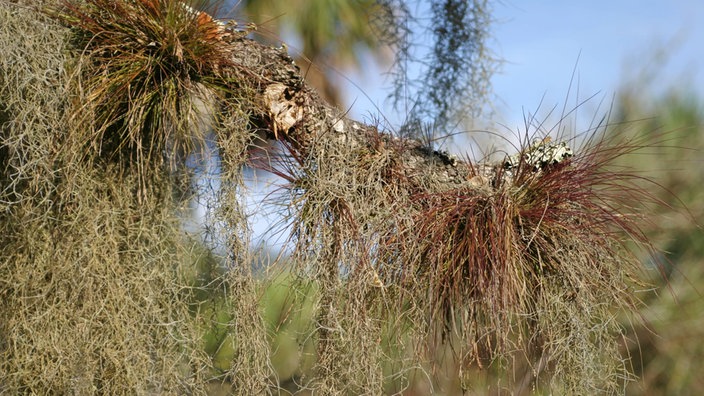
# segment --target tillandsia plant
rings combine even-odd
[[[76,121],[85,125],[81,130],[89,134],[85,140],[104,157],[120,159],[125,164],[134,163],[145,167],[145,162],[158,161],[189,153],[194,147],[202,147],[209,126],[203,126],[204,119],[213,113],[214,101],[228,93],[228,69],[234,68],[231,51],[224,40],[236,33],[197,8],[202,8],[206,3],[188,5],[184,2],[165,0],[145,0],[125,1],[89,0],[85,1],[61,1],[58,6],[48,7],[48,13],[74,29],[72,44],[83,52],[73,69],[79,74],[85,102],[76,107]]]
[[[622,241],[629,238],[649,248],[649,243],[637,225],[642,215],[632,206],[633,202],[651,202],[655,199],[648,191],[633,184],[637,177],[624,170],[611,168],[613,160],[639,147],[626,142],[607,142],[605,137],[597,137],[572,157],[565,145],[539,141],[525,144],[516,159],[497,164],[484,174],[474,165],[479,186],[464,186],[437,193],[419,194],[416,227],[406,232],[413,242],[400,271],[407,273],[408,286],[427,301],[429,330],[455,343],[460,358],[474,360],[481,366],[504,361],[507,352],[517,349],[526,351],[532,374],[542,382],[543,370],[560,374],[554,377],[567,392],[615,390],[628,371],[618,351],[618,327],[614,323],[614,308],[634,312],[637,302],[634,293],[638,284],[638,262],[636,256],[629,255]],[[560,155],[551,158],[536,157],[536,151]]]

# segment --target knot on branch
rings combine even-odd
[[[273,133],[277,141],[279,132],[286,134],[296,124],[303,119],[303,108],[302,103],[298,95],[292,89],[281,83],[277,83],[268,86],[265,90],[263,96],[264,104],[270,120],[270,128]]]

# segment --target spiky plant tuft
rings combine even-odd
[[[206,14],[198,11],[182,2],[166,0],[111,1],[107,0],[67,1],[47,12],[74,29],[73,43],[83,54],[76,67],[85,94],[85,103],[76,106],[77,121],[92,128],[79,128],[90,131],[87,141],[104,157],[125,163],[162,160],[165,153],[172,155],[189,151],[203,143],[205,130],[198,127],[206,113],[205,108],[224,87],[222,76],[224,68],[231,65],[231,56],[223,40],[226,31],[223,26]]]
[[[402,281],[418,301],[426,301],[431,338],[452,344],[460,361],[477,363],[481,367],[491,364],[503,364],[515,349],[526,351],[536,381],[544,377],[546,371],[561,374],[552,377],[569,391],[614,389],[627,371],[614,337],[620,330],[613,323],[614,310],[633,311],[637,304],[633,291],[638,285],[638,261],[624,246],[624,240],[634,241],[647,249],[652,248],[639,226],[638,206],[657,199],[634,182],[643,178],[615,165],[614,160],[645,147],[639,143],[610,141],[596,134],[575,156],[567,155],[553,161],[537,161],[535,151],[564,146],[538,141],[524,145],[513,164],[499,163],[488,169],[483,165],[470,164],[475,175],[485,182],[434,193],[417,194],[415,201],[418,209],[412,230],[405,230],[408,237]],[[614,355],[604,357],[605,349]]]

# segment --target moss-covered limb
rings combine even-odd
[[[286,46],[277,48],[264,45],[240,35],[227,35],[234,66],[229,70],[236,76],[235,80],[251,94],[254,126],[266,131],[269,138],[288,142],[298,158],[311,158],[313,146],[329,145],[343,146],[352,153],[365,151],[370,152],[378,151],[380,155],[389,156],[391,161],[403,163],[408,175],[426,175],[431,174],[437,186],[443,185],[447,188],[463,185],[477,185],[480,179],[472,178],[477,175],[478,167],[471,167],[466,163],[441,152],[436,152],[413,140],[397,138],[388,133],[381,133],[377,127],[350,119],[340,110],[322,100],[316,91],[306,84],[300,71],[286,51]],[[488,173],[489,169],[483,166],[481,172]],[[334,158],[320,158],[320,160],[334,160]]]
[[[419,143],[379,132],[376,127],[348,119],[342,112],[326,104],[304,83],[283,49],[269,48],[241,38],[232,43],[246,59],[235,63],[246,64],[264,78],[257,82],[260,107],[256,125],[269,131],[269,136],[282,142],[296,172],[282,173],[290,181],[296,214],[293,219],[302,269],[317,268],[321,282],[329,277],[330,260],[335,261],[335,271],[350,284],[380,285],[386,294],[362,293],[369,306],[388,304],[389,295],[409,297],[425,316],[415,323],[419,334],[445,334],[444,340],[460,338],[462,360],[487,364],[518,344],[541,345],[551,366],[561,374],[556,383],[571,391],[600,389],[613,391],[625,368],[620,358],[601,364],[600,351],[615,349],[612,326],[593,326],[595,315],[608,324],[613,320],[603,301],[616,308],[634,309],[632,290],[637,277],[636,261],[619,245],[622,231],[641,243],[649,244],[637,227],[628,201],[650,201],[649,193],[628,186],[629,174],[608,169],[610,161],[637,148],[629,144],[595,139],[577,154],[561,142],[526,141],[521,153],[509,160],[491,164],[472,164],[427,149]],[[323,301],[321,325],[340,326],[344,304],[331,290]],[[602,381],[580,383],[576,380],[592,370],[616,373]],[[576,359],[568,344],[577,342],[585,366],[565,364]]]
[[[22,304],[22,287],[53,288],[54,278],[34,277],[32,263],[43,269],[54,259],[72,267],[78,262],[97,265],[84,280],[115,288],[114,317],[134,323],[162,323],[178,337],[156,347],[148,336],[138,349],[145,377],[198,393],[214,369],[186,336],[195,330],[193,322],[167,320],[189,303],[178,299],[171,308],[152,303],[182,291],[169,266],[182,248],[174,218],[177,204],[169,193],[188,153],[204,142],[206,130],[212,127],[222,163],[222,194],[213,218],[234,268],[225,284],[233,288],[227,306],[237,308],[219,325],[232,331],[219,346],[236,354],[217,362],[221,375],[236,386],[265,391],[269,378],[264,329],[257,307],[256,286],[249,267],[246,217],[240,206],[241,171],[258,136],[279,142],[274,162],[263,165],[287,180],[281,200],[290,212],[294,273],[318,288],[318,326],[309,338],[319,340],[318,378],[310,383],[324,393],[377,393],[383,387],[382,362],[387,350],[412,350],[412,358],[398,357],[407,366],[436,357],[423,354],[441,343],[450,344],[462,369],[507,358],[516,347],[545,352],[532,364],[554,368],[570,393],[593,393],[594,388],[613,389],[614,381],[581,384],[574,379],[598,366],[603,357],[619,376],[621,360],[600,354],[613,328],[592,323],[611,323],[611,309],[631,309],[635,260],[622,252],[621,234],[647,244],[635,223],[630,202],[648,200],[648,192],[629,186],[630,174],[607,168],[610,161],[634,148],[626,144],[607,145],[598,140],[574,155],[561,143],[526,141],[520,155],[498,163],[478,164],[459,160],[353,120],[318,97],[282,48],[264,46],[246,38],[248,31],[239,31],[170,0],[85,0],[64,3],[51,14],[65,25],[50,24],[52,31],[71,35],[72,51],[45,51],[33,46],[30,58],[72,66],[37,97],[25,87],[37,69],[14,71],[3,58],[3,91],[11,94],[6,119],[29,114],[25,121],[4,124],[3,178],[2,201],[16,209],[4,212],[2,248],[14,255],[0,269],[11,305]],[[156,284],[172,287],[162,295],[147,285],[139,290],[148,309],[133,303],[133,311],[120,310],[130,274],[121,272],[121,260],[132,260],[141,283],[157,263]],[[6,309],[2,330],[12,341],[22,339],[21,313]],[[151,372],[150,358],[161,353],[187,365]],[[44,250],[28,243],[46,243],[68,223],[76,235],[57,239],[60,249]],[[105,380],[116,380],[111,366],[83,383],[102,389]],[[40,322],[55,306],[29,306],[28,320]],[[80,310],[55,316],[74,323],[91,314]],[[8,367],[23,360],[23,353],[4,349]],[[97,246],[96,260],[74,246]],[[10,61],[21,63],[24,55],[8,53]],[[43,26],[25,14],[34,32]],[[389,337],[382,347],[385,334],[403,334],[402,340]],[[72,281],[64,271],[62,281],[69,286]],[[2,36],[18,47],[21,40]],[[54,82],[71,93],[53,89]],[[62,333],[48,329],[49,338]]]

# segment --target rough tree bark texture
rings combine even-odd
[[[376,126],[366,124],[350,119],[343,112],[322,100],[316,91],[306,84],[299,69],[288,54],[285,46],[277,48],[264,45],[244,37],[231,40],[233,58],[237,64],[261,77],[256,88],[265,111],[260,114],[260,126],[270,131],[269,138],[288,141],[305,155],[312,142],[330,141],[337,145],[344,144],[352,150],[361,147],[379,147],[379,132]],[[390,135],[381,136],[387,151],[395,160],[406,164],[408,175],[432,173],[439,190],[469,186],[488,185],[489,180],[478,176],[475,168],[468,166],[444,153],[435,152],[416,141],[399,139]],[[483,176],[491,174],[488,169]],[[417,171],[422,168],[423,172]]]

